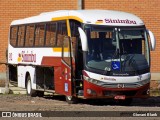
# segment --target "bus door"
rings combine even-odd
[[[64,95],[68,96],[72,96],[73,95],[73,91],[72,93],[73,90],[72,87],[73,83],[72,80],[72,76],[73,70],[72,72],[73,68],[72,59],[71,44],[71,40],[70,37],[66,36],[63,41],[62,50],[62,55],[61,66],[62,82],[63,89]]]

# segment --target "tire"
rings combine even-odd
[[[31,80],[29,75],[27,78],[27,83],[26,87],[27,95],[32,97],[36,97],[36,91],[32,89],[32,85]]]
[[[37,91],[37,96],[39,97],[43,97],[44,95],[44,91]]]
[[[66,100],[68,104],[75,104],[79,101],[78,100],[76,97],[72,96],[66,96]]]

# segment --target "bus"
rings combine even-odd
[[[133,98],[145,98],[149,97],[149,92],[151,75],[150,70],[151,65],[150,62],[150,51],[155,49],[156,42],[153,33],[145,27],[144,22],[138,17],[136,15],[121,11],[103,10],[61,10],[57,11],[41,13],[40,15],[13,21],[10,26],[9,42],[8,47],[8,56],[7,58],[10,83],[22,88],[26,88],[27,94],[31,96],[43,96],[45,91],[65,96],[68,103],[76,103],[78,99],[111,99],[122,102],[124,104],[130,104]]]

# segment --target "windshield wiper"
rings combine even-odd
[[[124,72],[125,70],[126,64],[128,61],[128,65],[131,66],[132,66],[132,67],[136,73],[137,67],[136,60],[134,58],[135,54],[128,54],[125,59],[124,61],[123,70]]]

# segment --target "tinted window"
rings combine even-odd
[[[48,23],[46,27],[46,41],[45,46],[55,46],[56,40],[56,25],[58,24],[54,23]]]
[[[44,46],[44,39],[45,29],[45,25],[43,24],[38,24],[37,26],[36,24],[35,38],[35,46]]]
[[[74,20],[70,20],[71,36],[72,44],[72,49],[74,57],[75,57],[76,51],[76,46],[79,36],[78,27],[82,26],[80,24],[80,23]],[[79,46],[80,48],[80,43]]]
[[[24,40],[25,32],[25,26],[19,26],[18,33],[18,46],[20,47],[24,46],[24,42],[25,38]]]
[[[16,46],[17,35],[18,27],[16,26],[12,27],[11,28],[10,39],[10,43],[12,46]]]
[[[56,46],[58,47],[62,47],[62,43],[65,36],[67,36],[67,30],[66,21],[61,21],[59,22],[58,23],[57,36]]]
[[[26,38],[25,45],[26,47],[31,46],[33,46],[34,40],[34,25],[28,25],[26,29]]]

